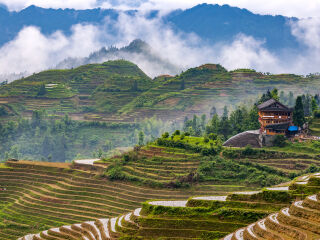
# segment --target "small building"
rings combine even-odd
[[[293,113],[292,109],[286,106],[274,99],[271,99],[257,106],[259,110],[259,121],[261,126],[260,131],[262,134],[269,135],[286,135],[288,132],[289,127],[293,125],[292,120]]]

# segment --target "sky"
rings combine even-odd
[[[188,35],[175,32],[159,18],[146,19],[142,13],[131,17],[123,12],[117,21],[99,26],[84,24],[80,24],[72,26],[72,33],[69,37],[58,31],[50,35],[45,35],[36,26],[25,26],[13,40],[0,47],[0,80],[11,79],[8,75],[17,74],[25,76],[54,67],[66,58],[83,58],[105,46],[125,46],[135,39],[144,39],[154,50],[154,54],[167,61],[176,64],[181,71],[207,63],[220,63],[229,70],[240,68],[252,68],[262,72],[306,74],[320,72],[320,19],[316,13],[320,12],[320,0],[308,0],[303,2],[299,0],[267,0],[263,5],[261,0],[217,0],[208,2],[221,4],[227,3],[241,7],[245,7],[255,12],[274,14],[281,14],[300,17],[301,19],[294,23],[290,23],[292,35],[305,46],[304,50],[298,53],[289,49],[284,49],[285,54],[274,53],[265,48],[264,42],[247,35],[239,34],[232,43],[225,43],[217,45],[208,45],[193,33]],[[12,10],[18,10],[32,4],[44,7],[85,9],[99,6],[105,8],[114,7],[121,8],[160,9],[167,11],[180,7],[187,8],[202,2],[198,0],[139,0],[141,2],[126,0],[1,0],[0,4],[5,4]],[[130,56],[138,66],[150,76],[154,77],[161,74],[169,74],[173,75],[181,73],[156,69],[145,61],[142,56]],[[117,30],[117,34],[108,34],[110,25]]]
[[[160,9],[166,11],[178,8],[183,8],[181,9],[189,8],[198,4],[204,3],[219,4],[228,4],[232,6],[236,6],[242,8],[246,8],[254,13],[291,16],[302,18],[315,17],[319,16],[320,10],[320,0],[209,0],[205,1],[201,0],[0,0],[0,3],[4,4],[11,10],[20,10],[32,4],[42,7],[49,8],[49,7],[56,8],[67,8],[84,9],[100,7],[105,8],[117,8],[126,9],[130,8],[141,9]]]

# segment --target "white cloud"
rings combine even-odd
[[[15,39],[0,48],[0,74],[5,74],[25,72],[31,73],[36,72],[53,67],[57,62],[61,61],[67,57],[82,57],[86,56],[101,46],[98,41],[100,32],[93,26],[75,25],[72,30],[73,34],[69,37],[64,36],[61,32],[57,32],[49,36],[44,36],[37,27],[27,27],[22,30]]]
[[[267,50],[263,46],[263,42],[256,40],[252,37],[247,36],[243,35],[239,35],[236,39],[231,45],[227,45],[222,47],[218,55],[218,61],[225,67],[229,69],[246,68],[251,68],[255,69],[259,71],[270,72],[277,72],[282,71],[277,67],[281,65],[278,58],[272,54]]]
[[[174,70],[155,66],[138,54],[132,54],[127,58],[140,66],[145,72],[151,76],[163,74],[178,74],[180,70],[198,66],[205,63],[219,63],[230,70],[238,68],[253,68],[261,72],[306,74],[312,72],[319,72],[320,60],[320,19],[305,19],[292,24],[292,31],[299,41],[307,46],[304,52],[298,53],[290,52],[290,56],[270,52],[264,47],[263,42],[257,40],[250,36],[240,35],[230,44],[223,44],[212,46],[204,44],[196,35],[190,34],[175,33],[170,27],[162,23],[161,19],[146,19],[143,15],[131,16],[122,13],[118,20],[112,23],[110,18],[105,26],[79,25],[73,26],[71,36],[67,37],[60,32],[47,36],[41,34],[40,30],[34,27],[27,27],[22,30],[15,39],[0,48],[0,75],[14,73],[26,72],[31,73],[51,68],[64,59],[70,57],[86,57],[92,52],[104,46],[115,45],[119,47],[126,45],[135,39],[139,38],[147,42],[154,50],[154,54],[179,66]]]

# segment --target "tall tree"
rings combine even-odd
[[[182,79],[180,87],[180,90],[184,90],[185,88],[185,81],[186,80]]]
[[[42,84],[39,89],[37,95],[40,96],[44,96],[45,95],[47,91],[45,86],[46,85]]]
[[[131,90],[135,92],[139,90],[138,88],[138,84],[137,80],[134,80]]]
[[[138,143],[141,147],[144,143],[144,139],[145,135],[143,131],[140,131],[139,134],[139,138]]]
[[[302,127],[305,122],[305,118],[303,105],[302,98],[301,96],[298,96],[296,100],[296,103],[294,109],[293,116],[293,120],[294,124],[300,127]]]
[[[293,92],[290,91],[289,94],[288,103],[289,107],[293,107],[295,103],[294,102],[294,97]]]
[[[312,113],[313,113],[317,110],[318,110],[319,107],[315,98],[316,97],[312,97],[311,103]]]
[[[269,93],[271,94],[271,98],[275,99],[275,100],[279,101],[278,90],[279,89],[275,88]]]
[[[230,126],[228,109],[225,105],[222,117],[220,122],[220,126],[219,133],[223,135],[226,139],[229,136],[231,131],[230,130]]]

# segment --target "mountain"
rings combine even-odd
[[[202,4],[183,11],[177,11],[172,13],[165,17],[166,21],[174,26],[177,30],[181,30],[187,33],[195,33],[203,39],[212,44],[220,42],[232,42],[236,36],[241,33],[247,35],[252,36],[257,39],[264,41],[268,49],[272,50],[284,48],[294,48],[298,47],[298,43],[294,36],[291,33],[290,23],[299,20],[296,18],[289,18],[282,16],[261,15],[253,13],[245,9],[241,9],[236,7],[231,7],[228,5],[219,6],[221,5]]]
[[[150,76],[155,76],[160,75],[164,73],[170,74],[174,74],[181,71],[182,69],[167,60],[161,58],[152,48],[152,47],[145,42],[139,39],[136,39],[127,46],[122,48],[110,47],[107,49],[104,47],[98,51],[94,52],[87,57],[83,58],[68,58],[61,62],[56,66],[56,69],[68,69],[77,67],[83,65],[95,63],[102,63],[111,60],[124,59],[132,62],[138,64],[140,68],[145,70],[146,74]]]
[[[277,50],[283,48],[295,48],[299,46],[295,38],[291,33],[290,22],[298,21],[297,18],[289,18],[281,16],[261,15],[253,13],[245,9],[235,7],[205,4],[201,4],[185,11],[180,10],[174,11],[163,17],[163,21],[167,24],[173,27],[176,32],[195,33],[201,38],[207,41],[211,44],[215,44],[221,42],[229,42],[240,33],[249,35],[264,41],[269,50]],[[32,25],[39,27],[44,34],[51,34],[59,29],[67,35],[71,33],[71,27],[76,24],[81,23],[99,25],[106,22],[103,20],[107,17],[111,20],[117,20],[121,11],[110,9],[92,9],[88,10],[60,9],[46,9],[33,6],[31,6],[19,12],[9,12],[4,8],[0,8],[0,45],[12,40],[23,27]],[[148,18],[154,18],[158,15],[156,10],[145,16]],[[127,14],[134,15],[138,11],[126,11]]]
[[[283,74],[273,75],[260,73],[249,69],[240,69],[232,71],[228,71],[222,66],[218,64],[208,64],[190,69],[176,76],[164,75],[151,79],[136,65],[130,62],[122,60],[110,61],[100,64],[90,64],[71,69],[46,71],[0,86],[0,106],[4,106],[9,113],[9,117],[18,114],[29,116],[34,110],[45,109],[50,113],[61,115],[68,113],[72,119],[90,119],[114,122],[135,122],[135,120],[149,118],[155,116],[163,120],[182,121],[185,116],[191,116],[204,113],[209,114],[211,108],[215,107],[220,113],[225,105],[232,109],[243,101],[254,100],[261,94],[275,87],[287,93],[291,91],[297,94],[309,93],[314,94],[318,93],[320,89],[319,75],[311,75],[307,77],[290,74]]]

